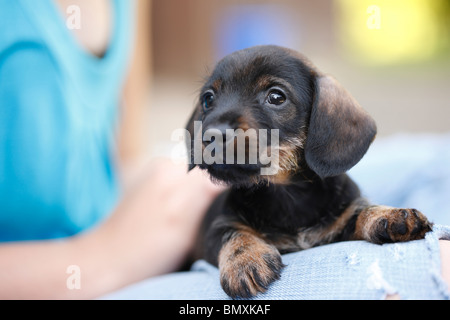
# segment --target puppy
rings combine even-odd
[[[302,55],[289,49],[276,46],[257,46],[230,54],[219,62],[201,90],[199,101],[188,123],[187,146],[191,156],[190,169],[197,165],[208,172],[212,179],[229,185],[228,189],[217,198],[207,213],[199,241],[198,256],[219,267],[221,285],[228,296],[246,298],[265,291],[271,283],[279,278],[283,265],[280,255],[338,241],[353,240],[365,240],[377,244],[422,239],[432,226],[425,216],[415,209],[402,209],[370,204],[361,197],[358,187],[345,173],[363,157],[376,134],[376,123],[334,78],[322,73]],[[253,128],[257,133],[257,138],[261,138],[261,129],[269,131],[276,129],[277,137],[268,140],[269,148],[258,144],[256,148],[249,148],[249,135],[244,148],[237,145],[238,136],[228,133],[238,129],[244,133]],[[214,148],[216,153],[229,150],[230,145],[234,147],[231,155],[214,162],[199,159],[198,155]],[[264,149],[276,164],[269,170],[269,164],[261,157],[251,163],[249,153],[255,149],[260,153]],[[238,152],[245,153],[240,162],[236,161]],[[209,129],[215,129],[216,135],[206,134]]]

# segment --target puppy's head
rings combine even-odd
[[[349,93],[332,77],[322,74],[304,57],[292,50],[275,46],[258,46],[232,53],[220,61],[202,88],[197,105],[187,125],[189,134],[186,141],[191,156],[190,169],[197,165],[209,172],[212,177],[218,180],[237,185],[245,185],[268,181],[276,183],[284,183],[301,170],[310,170],[322,178],[338,175],[348,170],[362,158],[376,134],[376,126],[372,118],[363,110]]]

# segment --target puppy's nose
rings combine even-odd
[[[222,142],[225,143],[227,139],[227,135],[226,130],[228,129],[232,129],[229,125],[223,124],[219,124],[215,125],[210,125],[206,127],[204,132],[203,135],[203,143],[204,145],[208,145],[211,143],[215,142],[216,138],[221,135],[222,139]]]
[[[214,130],[214,134],[221,132],[223,136],[226,136],[226,130],[229,129],[233,129],[233,127],[227,124],[218,124],[216,125],[209,125],[205,128],[205,132],[209,130]]]

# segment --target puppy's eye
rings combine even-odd
[[[212,105],[214,101],[214,93],[211,91],[207,91],[202,97],[202,105],[203,109],[205,112],[212,108]]]
[[[268,103],[273,105],[277,105],[277,106],[282,104],[286,101],[286,97],[284,93],[280,90],[276,89],[274,89],[270,91],[268,95],[267,100]]]

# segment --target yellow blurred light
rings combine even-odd
[[[339,15],[340,38],[345,46],[368,62],[384,64],[422,60],[431,57],[437,50],[439,29],[432,1],[425,0],[337,0]]]

